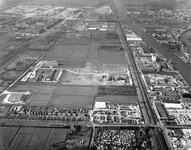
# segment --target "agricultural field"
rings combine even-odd
[[[56,27],[55,26],[55,30],[58,30],[63,32],[64,31],[69,31],[73,29],[73,27],[81,20],[77,19],[76,20],[74,19],[70,20],[69,18],[68,20],[64,21],[65,22],[61,24]]]
[[[54,93],[55,94],[71,95],[80,96],[92,96],[94,93],[94,88],[96,87],[92,86],[81,86],[73,85],[75,86],[71,85],[73,86],[68,85],[70,86],[61,86],[57,87],[57,88]]]
[[[129,103],[127,104],[133,103],[137,103],[138,101],[138,97],[136,96],[128,96],[114,95],[106,95],[102,96],[97,96],[95,97],[95,101],[101,102],[105,102],[118,103]]]
[[[57,45],[49,52],[43,57],[43,60],[57,60],[63,62],[63,67],[68,67],[81,68],[85,67],[86,59],[87,56],[90,50],[90,46],[92,45]]]
[[[82,38],[87,39],[85,38],[90,39],[91,33],[86,31],[85,32],[81,31],[79,31],[77,32],[70,33],[65,37],[68,38],[72,38],[70,39],[77,38]]]
[[[95,31],[91,31],[91,39],[113,39],[114,40],[119,39],[119,36],[117,32],[107,32]]]
[[[103,66],[103,64],[117,64],[126,65],[124,51],[120,44],[117,47],[113,46],[113,42],[110,47],[110,43],[104,47],[104,45],[100,47],[100,45],[102,45],[99,41],[92,43],[92,39],[87,39],[75,38],[77,39],[71,38],[73,39],[67,38],[58,45],[56,46],[41,59],[46,60],[57,60],[63,63],[63,66],[59,66],[63,68],[65,67],[68,68],[85,68],[87,62],[91,62],[96,65],[101,66]],[[97,38],[100,40],[100,37]],[[101,41],[104,42],[104,41],[105,40]]]
[[[1,48],[5,47],[3,46],[4,44],[3,43],[7,42],[7,41],[12,39],[16,34],[7,32],[0,32],[0,44],[1,44],[0,48]],[[1,17],[0,19],[1,21]],[[6,45],[6,44],[5,43],[5,45]]]
[[[43,128],[15,127],[0,127],[0,133],[1,137],[0,144],[0,149],[5,149],[9,148],[11,150],[31,150],[35,149],[37,150],[50,149],[54,144],[62,142],[65,142],[67,138],[68,130],[68,129],[61,128],[63,129],[55,128]]]
[[[17,1],[13,0],[9,0],[5,2],[4,2],[2,6],[1,7],[2,10],[8,8],[19,5],[20,5],[24,4],[23,5],[27,4],[34,5],[44,5],[46,3],[47,5],[51,5],[66,6],[88,6],[92,7],[98,5],[100,2],[100,0],[95,1],[87,0],[69,0],[71,1],[65,0],[54,0],[56,1],[48,0],[41,0],[43,1],[36,0],[32,1],[28,0],[22,1],[24,0],[19,0]]]
[[[126,64],[126,60],[124,59],[126,59],[124,54],[124,50],[122,46],[120,45],[102,45],[98,47],[99,51],[99,57],[101,60],[103,64],[124,64],[124,65]]]
[[[100,85],[102,86],[98,86],[97,96],[98,94],[98,96],[103,95],[124,95],[131,96],[135,96],[137,95],[136,90],[136,88],[132,86],[104,86]]]
[[[29,91],[33,93],[33,95],[31,98],[29,104],[28,102],[28,106],[49,106],[61,108],[84,108],[88,109],[92,108],[92,105],[94,101],[94,94],[96,90],[96,87],[92,86],[75,86],[71,85],[67,86],[61,85],[47,85],[23,84],[19,84],[9,90],[12,91]]]
[[[161,22],[162,20],[163,24],[169,26],[171,28],[180,28],[187,27],[188,26],[186,22],[178,20],[172,19],[162,19]]]
[[[0,127],[0,140],[1,138],[0,143],[0,149],[4,150],[5,149],[10,145],[14,137],[17,133],[19,129],[19,127]]]
[[[56,94],[58,95],[54,95],[50,103],[50,106],[62,108],[64,107],[65,108],[84,108],[88,109],[92,108],[92,104],[94,100],[94,97],[92,96],[78,96],[66,95]]]
[[[126,60],[124,59],[126,59],[124,53],[125,52],[117,52],[103,51],[99,51],[99,56],[103,64],[126,64]]]

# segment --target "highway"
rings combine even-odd
[[[134,81],[136,87],[139,87],[137,91],[141,97],[140,102],[144,104],[146,111],[143,111],[147,114],[143,114],[145,119],[145,115],[147,115],[148,120],[146,120],[149,125],[154,124],[152,125],[157,125],[157,121],[154,113],[151,106],[149,101],[147,97],[146,91],[145,91],[143,83],[141,79],[140,74],[137,67],[134,58],[133,60],[133,55],[129,50],[124,33],[123,33],[120,23],[119,25],[119,32],[121,39],[121,41],[124,46],[126,50],[127,55],[129,55],[125,57],[130,60],[131,68],[130,68]],[[121,21],[125,22],[124,23],[129,25],[129,23],[127,20],[127,15],[126,10],[123,5],[122,6],[121,0],[112,0],[114,9],[115,9],[115,13],[117,13]],[[159,128],[155,128],[154,132],[153,130],[153,135],[155,138],[157,149],[162,150],[167,150],[171,148],[169,147],[168,147],[164,139],[164,137]],[[131,26],[134,26],[132,23],[130,27],[131,29]],[[133,30],[137,28],[132,28]],[[140,31],[140,28],[139,30],[136,31]],[[139,33],[142,33],[142,29],[141,32]],[[133,74],[132,72],[133,70]]]

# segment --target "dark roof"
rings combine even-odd
[[[162,117],[167,118],[168,118],[168,114],[164,106],[165,105],[163,105],[160,103],[155,103],[157,109],[160,116],[160,117],[164,118]]]
[[[191,98],[191,93],[183,93],[182,96],[184,98]]]

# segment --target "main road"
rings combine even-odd
[[[147,113],[145,114],[143,114],[145,119],[145,115],[147,116],[146,118],[149,118],[146,123],[148,123],[148,125],[157,125],[157,121],[154,113],[151,106],[149,101],[147,97],[146,90],[145,92],[144,86],[141,79],[140,74],[133,58],[133,56],[131,52],[129,51],[125,36],[123,32],[120,24],[118,24],[119,32],[122,44],[123,44],[126,50],[127,56],[126,56],[129,61],[130,59],[131,68],[130,68],[133,73],[132,73],[134,80],[135,86],[139,87],[137,89],[138,92],[141,97],[140,99],[140,103],[143,103],[145,107],[146,108],[142,108],[145,109],[144,113]],[[122,6],[121,0],[112,0],[112,2],[115,13],[117,13],[121,21],[125,22],[124,23],[129,25],[129,23],[127,19],[127,15],[126,10],[123,5]],[[169,147],[168,147],[164,139],[164,137],[159,128],[155,128],[155,129],[153,132],[153,136],[155,137],[157,148],[159,150],[167,150],[171,148]]]

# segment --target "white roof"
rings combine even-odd
[[[164,103],[165,108],[175,108],[182,109],[183,108],[181,104],[171,103]]]
[[[94,108],[97,109],[103,108],[102,109],[106,108],[106,103],[104,102],[95,102]]]
[[[130,40],[137,41],[142,41],[142,39],[140,38],[127,38],[127,41],[132,41]]]
[[[138,36],[134,33],[130,33],[132,34],[126,34],[126,37],[129,38],[138,38]]]

